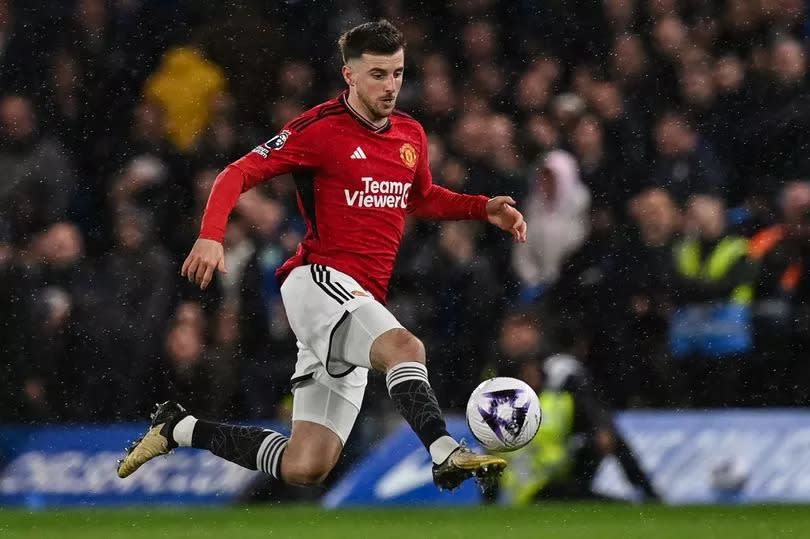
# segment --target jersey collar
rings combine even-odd
[[[389,117],[384,125],[377,127],[362,116],[348,103],[348,91],[345,91],[340,95],[339,100],[344,106],[352,117],[369,130],[376,133],[383,133],[387,131],[391,128],[391,121]]]

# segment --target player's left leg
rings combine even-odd
[[[190,414],[179,403],[168,401],[159,405],[153,414],[150,428],[143,437],[137,440],[128,448],[125,456],[118,464],[118,475],[122,478],[129,476],[144,464],[155,457],[166,454],[178,447],[191,447],[208,450],[218,456],[249,469],[258,469],[279,478],[281,457],[288,443],[287,437],[277,432],[259,427],[232,425],[199,419]]]
[[[342,451],[343,445],[339,437],[331,430],[320,424],[307,421],[295,421],[290,439],[280,464],[280,477],[287,483],[300,486],[312,486],[320,484],[324,481],[337,463]]]
[[[291,484],[305,486],[319,484],[326,478],[339,459],[345,440],[350,433],[358,413],[357,408],[330,389],[310,381],[295,390],[292,434],[289,438],[272,430],[259,427],[231,425],[199,419],[189,414],[178,404],[170,401],[158,406],[150,429],[144,437],[134,443],[118,466],[118,475],[123,478],[131,474],[146,462],[177,447],[190,447],[207,450],[220,457],[252,470],[259,470]]]
[[[424,346],[416,337],[403,327],[383,305],[376,301],[367,301],[353,309],[346,319],[331,334],[326,365],[334,362],[373,368],[385,374],[389,394],[403,417],[421,440],[434,462],[434,482],[441,488],[453,489],[466,479],[474,476],[485,481],[493,480],[506,465],[505,460],[496,456],[475,454],[465,447],[461,447],[449,434],[435,395],[428,379]],[[336,386],[349,399],[359,404],[360,400],[352,393],[350,380],[344,385]],[[323,384],[335,384],[344,378],[320,376]],[[349,377],[355,372],[343,371]]]
[[[296,383],[293,392],[293,429],[291,437],[280,463],[280,477],[288,483],[300,485],[312,485],[322,483],[334,467],[351,432],[359,412],[359,407],[352,400],[362,401],[366,383],[358,386],[346,385],[341,384],[342,379],[326,379],[326,383],[317,380],[313,378]],[[353,382],[357,382],[360,377],[351,377]]]

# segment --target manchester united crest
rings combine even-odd
[[[413,168],[415,166],[417,159],[417,154],[415,149],[410,143],[406,143],[401,146],[400,151],[400,156],[402,160],[409,168]]]

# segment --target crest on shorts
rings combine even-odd
[[[354,296],[361,297],[368,297],[368,294],[360,290],[354,290],[351,292]]]
[[[400,156],[402,160],[409,168],[413,168],[415,166],[417,158],[417,154],[415,149],[410,143],[406,143],[401,146],[400,151]]]

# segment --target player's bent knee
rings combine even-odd
[[[322,484],[328,476],[331,470],[323,466],[315,465],[317,466],[309,466],[295,467],[286,474],[284,478],[288,483],[299,486],[316,486]]]
[[[388,331],[378,337],[371,346],[371,365],[384,372],[400,362],[413,362],[426,363],[425,347],[422,342],[410,332],[402,328],[396,328]]]
[[[392,364],[408,361],[417,361],[421,363],[425,363],[425,348],[422,341],[406,330],[399,330],[394,344],[395,350],[392,355],[394,360]]]
[[[312,486],[320,484],[326,479],[338,460],[342,449],[342,443],[336,434],[322,425],[306,421],[294,421],[293,432],[283,455],[281,463],[282,479],[288,483],[301,486]]]
[[[300,486],[315,486],[324,482],[333,468],[334,463],[304,458],[295,458],[291,455],[288,461],[288,455],[285,454],[283,464],[283,479],[288,483]]]

